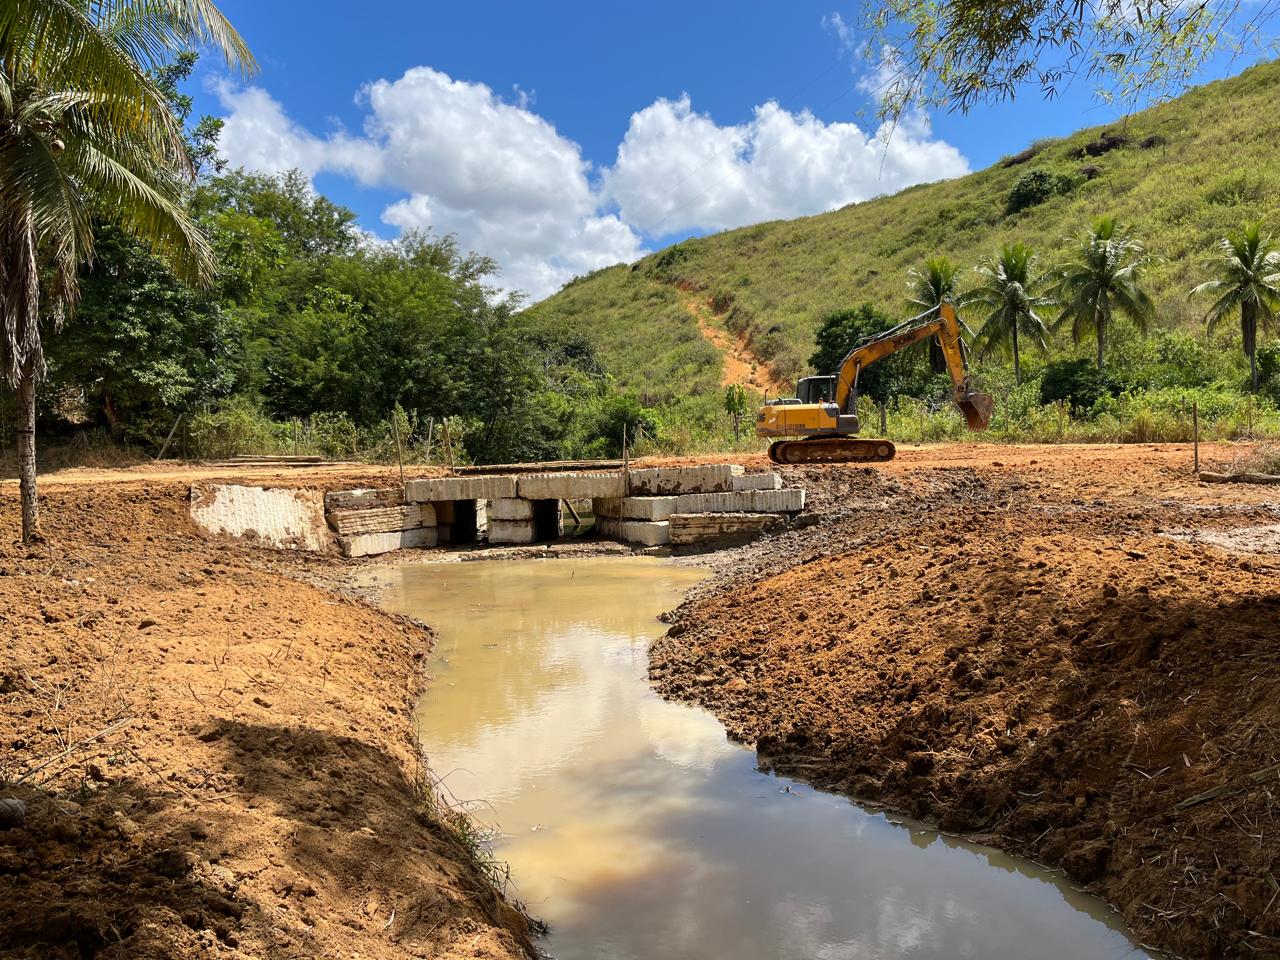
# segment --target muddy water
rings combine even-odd
[[[542,947],[554,958],[796,960],[823,958],[1127,958],[1147,956],[1118,929],[1107,907],[1031,864],[860,809],[848,801],[754,769],[754,752],[728,741],[716,719],[696,708],[661,701],[646,683],[646,645],[664,629],[655,615],[674,606],[701,574],[654,559],[603,558],[416,565],[385,570],[386,605],[431,623],[440,634],[432,671],[436,677],[417,714],[426,751],[450,793],[496,831],[495,849],[511,866],[515,895],[552,928]]]

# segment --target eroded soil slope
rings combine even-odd
[[[909,451],[887,468],[795,470],[789,479],[808,485],[817,523],[715,560],[722,574],[677,612],[671,631],[651,652],[651,673],[664,694],[705,704],[774,768],[866,800],[878,801],[1055,864],[1116,904],[1140,937],[1188,956],[1280,956],[1280,833],[1274,818],[1280,766],[1280,555],[1236,552],[1165,535],[1186,530],[1228,530],[1280,521],[1266,491],[1201,486],[1189,478],[1185,450],[1149,448],[957,448]]]
[[[139,478],[55,476],[44,487],[46,546],[18,547],[13,485],[0,486],[0,784],[0,795],[26,799],[29,814],[23,826],[0,830],[0,955],[31,958],[244,957],[519,957],[528,941],[522,918],[490,889],[454,836],[421,800],[410,712],[431,638],[419,627],[266,568],[300,562],[200,536],[186,520],[187,473]],[[283,476],[276,482],[325,484],[325,476]],[[348,469],[329,483],[350,486],[361,478]]]

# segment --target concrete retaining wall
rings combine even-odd
[[[507,521],[531,521],[533,517],[533,501],[519,498],[500,498],[491,500],[488,502],[489,516],[491,520]]]
[[[473,500],[484,499],[513,498],[517,496],[516,476],[475,476],[463,477],[421,479],[408,481],[405,486],[406,499],[410,501]]]
[[[520,497],[532,500],[545,499],[600,498],[619,497],[625,494],[624,479],[621,472],[598,473],[590,472],[567,472],[523,475],[518,478],[517,490]]]
[[[678,513],[686,514],[719,512],[766,513],[796,512],[804,508],[805,490],[797,488],[781,490],[759,490],[683,495],[678,498]]]
[[[413,503],[397,506],[389,506],[358,510],[345,510],[329,511],[328,518],[329,526],[340,535],[355,535],[381,533],[436,526],[435,511],[429,503]]]
[[[652,521],[664,520],[676,512],[678,497],[673,496],[663,497],[631,497],[598,499],[593,502],[593,513],[598,517]]]
[[[195,523],[206,532],[252,539],[270,548],[322,552],[333,550],[333,539],[325,522],[323,495],[319,491],[276,489],[226,484],[192,485],[190,513]]]
[[[731,464],[716,464],[703,466],[673,467],[637,469],[630,471],[628,494],[653,496],[692,493],[728,491],[732,489],[733,478],[744,474],[743,466]]]
[[[775,473],[765,473],[763,474],[748,474],[740,476],[735,476],[732,480],[732,490],[736,491],[759,490],[777,490],[782,489],[782,479],[780,475]]]
[[[433,526],[405,530],[377,533],[371,533],[339,538],[339,546],[346,557],[359,557],[376,555],[400,549],[433,547],[437,545],[437,529]]]
[[[712,546],[748,540],[785,523],[784,518],[774,514],[738,513],[704,513],[700,514],[675,514],[670,519],[670,542],[674,545],[689,545]]]
[[[597,518],[597,526],[600,532],[604,536],[630,543],[651,546],[663,545],[670,542],[670,524],[666,521],[625,520],[605,517]]]

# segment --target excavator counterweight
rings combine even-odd
[[[953,306],[945,303],[851,349],[834,375],[803,378],[797,385],[797,398],[767,401],[757,416],[756,434],[763,437],[798,438],[776,440],[768,453],[772,461],[783,464],[881,462],[892,459],[896,450],[889,440],[858,438],[859,424],[857,415],[858,377],[866,366],[932,336],[937,338],[953,388],[953,399],[964,415],[969,430],[985,430],[995,407],[991,395],[973,390],[968,375],[958,321]]]

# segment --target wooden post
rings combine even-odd
[[[293,439],[294,455],[296,456],[300,454],[299,443],[299,420],[295,417],[293,420]]]
[[[403,455],[400,435],[398,428],[398,421],[394,410],[393,410],[391,419],[398,460],[400,480],[401,486],[405,484],[404,472]]]
[[[884,403],[878,403],[880,430],[880,434],[883,438],[887,433],[887,405]]]
[[[1199,436],[1198,413],[1198,401],[1193,400],[1192,407],[1193,431],[1193,471],[1197,476],[1199,472]]]
[[[625,424],[623,428],[622,445],[622,453],[623,465],[622,465],[624,484],[624,496],[630,494],[629,481],[629,457],[627,432]]]
[[[1057,403],[1058,411],[1058,437],[1060,441],[1063,438],[1064,432],[1064,401],[1060,398]]]
[[[1251,392],[1247,398],[1247,433],[1248,439],[1253,439],[1253,430],[1254,396]]]
[[[155,459],[157,461],[162,459],[174,437],[176,431],[182,420],[182,415],[179,414],[160,450]]]
[[[429,416],[428,425],[426,447],[424,456],[427,463],[429,464],[434,440],[434,416]]]
[[[442,437],[445,449],[448,465],[451,469],[455,466],[454,454],[452,448],[450,435],[447,420],[447,418],[442,418]]]

